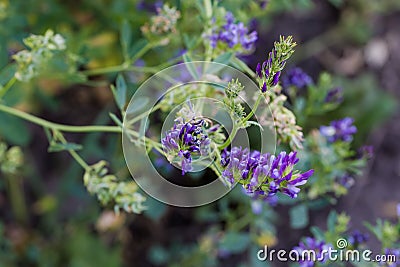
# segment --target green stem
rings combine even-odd
[[[129,61],[125,62],[120,65],[102,68],[90,70],[82,71],[82,74],[89,76],[104,74],[110,73],[114,73],[124,71],[132,71],[145,72],[154,73],[158,72],[159,68],[155,67],[143,67],[133,66],[131,65],[135,62],[152,48],[158,45],[158,43],[148,43],[148,44],[144,46],[141,50],[136,53],[134,57],[132,57]],[[162,64],[161,66],[162,68],[164,64]]]
[[[140,50],[139,50],[130,60],[131,65],[133,63],[138,59],[140,58],[151,49],[159,44],[157,43],[148,43]]]
[[[27,223],[28,217],[27,209],[25,204],[25,200],[23,192],[23,189],[20,177],[17,177],[13,175],[11,175],[7,177],[8,183],[9,195],[13,212],[15,217],[17,221],[24,223]]]
[[[0,87],[0,97],[1,99],[14,84],[17,80],[15,76],[9,80],[5,85],[4,87]]]
[[[58,131],[71,132],[98,132],[121,133],[123,128],[116,126],[78,126],[64,125],[50,122],[32,115],[16,109],[0,104],[0,110],[7,113],[21,118],[46,128]],[[71,150],[70,153],[79,164],[85,169],[89,167],[75,151]],[[163,153],[163,152],[160,148],[161,144],[145,137],[146,142],[160,152]],[[136,137],[140,137],[139,133],[132,130],[128,130],[130,134]],[[62,140],[62,138],[59,139]]]
[[[243,124],[249,120],[255,113],[259,105],[262,98],[263,98],[263,94],[260,94],[257,99],[254,106],[251,111],[245,118],[242,122]]]
[[[241,122],[241,126],[237,126],[235,125],[232,130],[232,132],[228,137],[226,141],[221,145],[219,147],[220,151],[221,150],[225,148],[230,145],[230,144],[236,135],[238,130],[253,116],[257,109],[263,96],[264,95],[260,94],[257,99],[254,106],[251,111]]]
[[[247,226],[253,221],[253,217],[248,215],[249,214],[246,214],[242,217],[238,219],[233,222],[230,228],[235,231],[239,231],[241,230]]]
[[[102,74],[115,73],[125,71],[133,71],[154,74],[167,67],[180,61],[181,59],[182,58],[178,57],[177,58],[159,65],[151,67],[143,67],[133,66],[128,63],[124,63],[120,65],[102,68],[82,71],[81,73],[87,76],[101,75]]]
[[[86,126],[78,126],[66,125],[50,122],[17,109],[6,106],[7,105],[0,104],[0,111],[10,114],[23,119],[39,125],[46,128],[67,132],[102,132],[117,133],[121,133],[122,129],[117,126],[103,126],[99,125],[99,126],[94,125]]]
[[[151,110],[152,111],[146,111],[133,118],[133,119],[129,121],[129,125],[131,125],[145,117],[150,115],[152,113],[156,111],[161,108],[161,104],[158,104],[154,106]]]
[[[84,160],[76,151],[72,150],[68,150],[69,153],[81,167],[87,171],[90,170],[90,167]],[[68,143],[64,136],[61,132],[57,132],[57,138],[64,144]]]
[[[229,135],[228,136],[226,140],[223,144],[218,147],[219,149],[220,150],[221,150],[229,146],[236,135],[238,130],[239,130],[240,127],[238,127],[235,125],[232,130],[231,134]]]
[[[125,71],[133,71],[147,73],[157,73],[159,70],[158,66],[152,67],[144,67],[132,66],[127,63],[123,63],[123,64],[115,66],[108,67],[90,70],[86,70],[81,72],[83,74],[87,76],[92,76],[104,74],[115,73]],[[162,66],[161,67],[165,64],[159,66]]]

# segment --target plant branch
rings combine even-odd
[[[5,85],[6,86],[2,87],[0,85],[0,97],[1,99],[14,84],[17,80],[15,76],[9,80]]]
[[[79,126],[66,125],[50,122],[41,118],[35,116],[19,110],[2,104],[0,104],[0,111],[10,114],[23,119],[31,122],[46,128],[67,132],[102,132],[117,133],[121,133],[122,129],[117,126],[103,126],[99,125]]]

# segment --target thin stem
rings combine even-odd
[[[124,63],[120,65],[102,68],[82,71],[81,73],[87,76],[91,76],[104,74],[120,72],[125,71],[133,71],[154,74],[167,67],[180,61],[182,57],[177,57],[177,58],[159,65],[151,67],[145,67],[133,66],[128,63]]]
[[[15,76],[9,80],[5,85],[4,87],[0,87],[0,97],[1,99],[14,84],[17,80]]]
[[[254,106],[251,111],[245,118],[242,123],[244,124],[246,122],[254,115],[258,107],[263,96],[263,94],[260,94],[257,99]]]
[[[117,133],[121,133],[122,129],[117,126],[100,126],[102,125],[78,126],[66,125],[50,122],[35,116],[19,110],[14,108],[9,107],[2,104],[0,104],[0,111],[10,114],[23,119],[39,125],[46,128],[67,132],[102,132]]]
[[[242,67],[247,74],[251,77],[256,77],[256,73],[250,68],[239,59],[236,57],[235,56],[232,60]]]
[[[136,61],[136,60],[140,58],[151,49],[159,44],[157,43],[148,43],[140,50],[130,59],[130,63],[132,63]]]
[[[45,120],[32,115],[10,107],[0,104],[0,111],[2,111],[21,118],[41,126],[47,128],[58,131],[71,132],[98,132],[121,133],[123,128],[116,126],[77,126],[65,125],[49,122]],[[75,151],[71,150],[70,153],[79,164],[86,169],[90,167],[86,164]],[[163,152],[160,148],[161,144],[145,137],[145,142],[146,142],[160,152],[163,153]],[[128,132],[136,137],[140,137],[139,133],[129,129]]]
[[[232,133],[228,136],[227,140],[221,145],[219,147],[220,151],[221,150],[229,146],[232,141],[236,135],[238,130],[253,116],[257,109],[263,96],[264,95],[260,94],[257,99],[254,106],[251,111],[240,123],[242,125],[238,126],[235,125],[233,129],[232,128]]]
[[[8,187],[9,195],[11,202],[12,209],[15,217],[17,221],[24,223],[27,223],[28,217],[28,216],[23,189],[21,177],[18,177],[14,175],[10,175],[6,177],[8,181]]]
[[[240,127],[237,127],[236,124],[232,130],[231,134],[229,135],[228,136],[226,140],[223,144],[218,147],[221,150],[229,146],[236,135],[238,130],[239,130]]]
[[[129,121],[130,126],[131,125],[145,117],[156,111],[161,108],[161,104],[156,104],[158,105],[155,105],[151,111],[146,111],[133,118],[133,119]]]
[[[241,230],[247,226],[253,221],[253,217],[248,215],[249,214],[246,214],[242,217],[238,219],[233,222],[230,228],[236,231],[240,231]]]
[[[72,150],[68,150],[68,151],[70,154],[81,167],[87,171],[90,170],[90,167],[84,160],[76,151]],[[61,132],[57,132],[57,138],[64,144],[68,143],[64,136]]]

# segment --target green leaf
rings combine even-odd
[[[303,228],[307,226],[309,222],[308,209],[305,205],[301,204],[293,207],[289,210],[290,220],[291,227],[295,229],[299,229]]]
[[[127,114],[133,114],[144,109],[148,104],[150,100],[149,99],[148,97],[137,97],[134,102],[130,103],[126,111]]]
[[[112,86],[111,87],[116,103],[120,110],[123,111],[124,108],[126,103],[127,86],[125,81],[122,75],[120,74],[119,74],[116,81],[116,87]]]
[[[212,9],[212,5],[211,0],[204,0],[205,10],[205,14],[207,19],[211,19],[213,11]]]
[[[128,61],[130,57],[129,56],[129,48],[131,43],[132,37],[132,31],[130,26],[127,20],[124,20],[122,23],[120,31],[120,39],[123,52],[123,54],[125,61]]]
[[[233,53],[231,52],[227,52],[222,54],[213,60],[215,61],[213,62],[220,63],[220,64],[211,64],[207,70],[207,73],[211,73],[212,74],[216,73],[222,69],[226,67],[226,65],[229,65],[233,57]],[[223,65],[220,65],[221,63]]]
[[[246,73],[250,76],[253,76],[254,72],[248,67],[246,63],[245,63],[240,59],[236,57],[233,57],[231,60],[231,64],[236,68]]]
[[[246,250],[248,246],[250,243],[250,236],[244,233],[232,232],[227,232],[223,237],[220,242],[220,248],[232,253],[240,253]]]
[[[233,56],[233,53],[231,52],[228,52],[224,53],[220,55],[216,58],[214,59],[214,63],[215,62],[227,65],[229,64]]]
[[[332,232],[336,229],[335,228],[337,221],[337,215],[336,211],[331,211],[328,216],[327,223],[327,227],[328,231]]]
[[[116,124],[117,125],[121,127],[123,127],[123,124],[119,118],[114,114],[110,112],[109,115],[110,117]]]
[[[54,152],[67,151],[71,150],[75,151],[80,150],[82,149],[82,145],[77,144],[73,143],[68,143],[64,144],[58,143],[51,143],[48,149],[48,152]]]
[[[196,43],[197,42],[196,37],[192,37],[185,33],[183,33],[183,40],[185,47],[189,50],[193,48]]]
[[[192,76],[194,79],[198,80],[199,78],[199,74],[198,74],[196,69],[194,65],[195,64],[190,64],[192,61],[192,60],[188,54],[187,53],[183,55],[183,59],[185,63],[190,63],[188,64],[186,64],[186,66],[189,72]]]
[[[317,240],[324,240],[324,234],[322,230],[315,226],[312,226],[310,230],[311,232]]]

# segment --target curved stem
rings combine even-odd
[[[240,127],[237,127],[235,124],[234,128],[233,128],[231,133],[223,144],[218,147],[221,150],[229,146],[236,135],[238,130],[239,130]]]
[[[5,85],[4,87],[0,87],[0,97],[1,99],[14,84],[17,80],[15,76],[9,80]]]
[[[236,135],[238,130],[253,116],[257,109],[263,96],[263,94],[260,94],[257,99],[254,106],[251,111],[240,123],[242,125],[238,126],[235,125],[233,129],[231,134],[230,134],[225,142],[221,145],[218,148],[221,150],[229,146],[232,141]]]
[[[255,113],[258,107],[263,96],[263,94],[260,94],[257,99],[254,106],[251,111],[245,118],[242,122],[243,124],[249,120]]]
[[[137,52],[130,60],[131,64],[132,63],[139,59],[140,58],[151,49],[159,44],[157,43],[147,43],[144,47]]]
[[[159,69],[159,67],[158,66],[152,67],[145,67],[131,66],[125,63],[120,65],[102,68],[82,71],[81,73],[87,76],[92,76],[104,74],[121,72],[124,71],[133,71],[147,73],[157,73]]]
[[[121,133],[122,129],[117,126],[100,126],[102,125],[97,126],[93,125],[87,126],[78,126],[66,125],[50,122],[35,116],[11,107],[5,106],[7,105],[0,104],[0,111],[10,114],[23,119],[34,123],[44,127],[56,130],[67,132],[102,132],[117,133]]]
[[[156,111],[161,108],[161,104],[158,104],[154,106],[150,111],[146,111],[133,118],[133,119],[129,121],[130,126],[131,125],[145,117],[150,115],[152,113]]]
[[[81,167],[87,171],[91,168],[90,167],[84,160],[76,151],[72,150],[68,150],[68,151],[70,154]],[[57,132],[57,138],[64,144],[68,143],[67,142],[67,141],[61,132]]]

